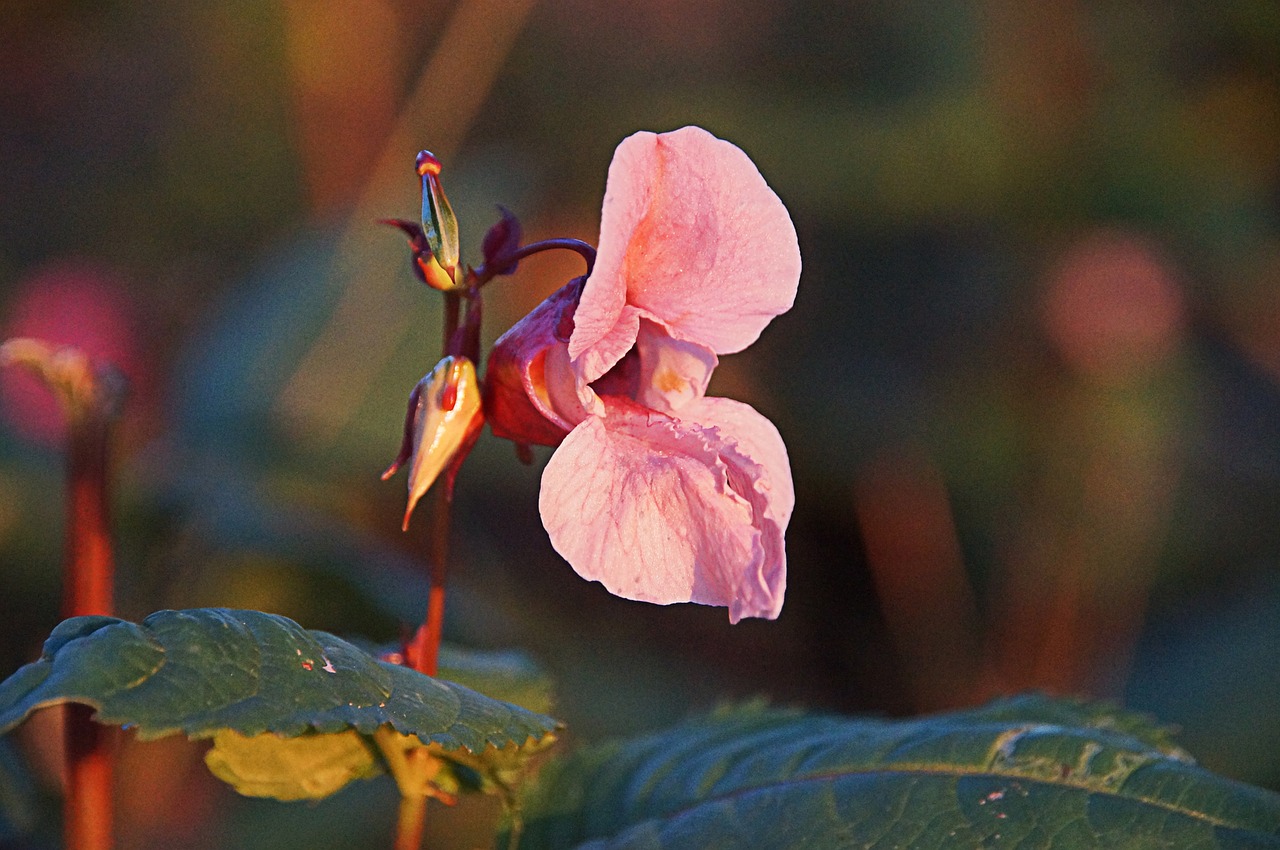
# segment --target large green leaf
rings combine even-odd
[[[216,741],[207,760],[213,772],[245,794],[283,799],[314,799],[334,792],[352,779],[376,774],[387,764],[377,754],[393,741],[396,752],[425,746],[445,770],[433,774],[433,786],[452,792],[468,787],[507,793],[530,756],[551,743],[557,724],[549,717],[484,696],[460,685],[379,660],[331,634],[306,630],[284,617],[252,611],[199,609],[159,612],[136,624],[110,617],[76,617],[55,627],[39,660],[25,666],[0,685],[0,734],[7,732],[37,708],[71,701],[92,705],[98,722],[132,727],[143,740],[176,733]],[[492,680],[504,667],[491,659],[483,669]],[[459,656],[459,669],[473,672],[479,662]],[[405,793],[430,793],[430,789],[405,789]]]
[[[817,716],[757,708],[712,715],[657,734],[587,750],[546,770],[526,805],[522,850],[587,846],[594,848],[915,848],[1008,846],[1045,848],[1146,847],[1208,848],[1280,847],[1280,796],[1210,774],[1169,743],[1166,734],[1141,719],[1102,707],[1026,696],[970,711],[896,722]]]

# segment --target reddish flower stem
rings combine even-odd
[[[446,486],[435,487],[431,495],[431,521],[428,545],[430,568],[429,576],[430,586],[424,622],[418,628],[406,652],[405,663],[413,669],[430,676],[435,676],[438,669],[438,655],[442,638],[451,516],[451,496]]]
[[[64,615],[68,617],[112,614],[114,565],[109,512],[109,451],[114,401],[105,397],[109,390],[100,385],[93,397],[67,411],[68,427],[66,565],[64,579]],[[110,850],[114,845],[112,784],[113,762],[111,730],[92,721],[92,708],[74,703],[66,706],[64,736],[67,784],[64,806],[64,845],[71,850]]]
[[[114,846],[113,809],[113,759],[110,730],[92,721],[93,710],[89,705],[69,704],[64,707],[64,740],[67,775],[67,784],[64,805],[64,843],[68,850],[111,850]]]
[[[461,298],[458,292],[444,292],[443,329],[444,352],[445,357],[452,353],[450,350],[453,339],[457,333],[460,322],[460,314]]]
[[[540,241],[522,246],[511,253],[499,256],[474,271],[474,286],[478,288],[499,275],[498,269],[506,269],[513,263],[543,251],[557,249],[565,249],[577,252],[585,260],[588,276],[592,271],[596,257],[596,251],[594,247],[580,240],[569,238],[555,238]]]
[[[563,249],[572,250],[580,254],[586,263],[588,274],[592,270],[596,257],[596,249],[589,244],[577,239],[569,238],[553,238],[525,245],[518,249],[507,259],[511,261],[519,260],[538,252],[553,249]]]
[[[110,424],[101,412],[89,409],[69,417],[69,450],[67,464],[67,517],[66,566],[63,614],[68,617],[88,615],[110,615],[113,610],[114,559],[109,524],[109,456]]]
[[[430,573],[430,587],[425,621],[419,631],[419,650],[415,669],[434,677],[437,673],[439,648],[442,640],[449,541],[451,522],[451,499],[445,487],[437,487],[433,495],[429,543]]]

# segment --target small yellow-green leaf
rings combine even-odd
[[[334,793],[356,779],[372,778],[382,772],[366,737],[352,731],[327,734],[308,734],[288,739],[270,732],[248,737],[228,730],[215,733],[213,747],[206,753],[205,762],[211,772],[245,796],[266,797],[284,801],[321,799]]]

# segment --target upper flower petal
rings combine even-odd
[[[762,511],[752,484],[764,471],[736,445],[721,439],[717,430],[657,413],[625,400],[605,396],[605,417],[589,416],[564,440],[544,471],[540,499],[541,515],[553,545],[583,578],[599,581],[616,596],[664,604],[689,601],[729,607],[731,621],[746,616],[776,617],[781,606],[786,563],[769,563],[781,555],[755,522]]]
[[[719,354],[735,353],[752,343],[771,319],[792,306],[799,278],[800,260],[795,231],[787,211],[742,150],[694,126],[659,135],[641,131],[620,143],[609,169],[597,259],[581,299],[568,352],[587,382],[597,378],[628,350],[637,330],[623,308],[628,305],[665,327],[673,337],[705,345]]]

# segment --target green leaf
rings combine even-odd
[[[1204,848],[1280,847],[1280,796],[1213,775],[1169,743],[1167,733],[1144,720],[1103,706],[1054,701],[1032,696],[998,702],[981,709],[896,722],[807,715],[756,707],[715,714],[656,734],[587,750],[549,767],[526,802],[522,850],[577,847],[608,848],[973,847],[1000,845],[1043,848],[1152,847]]]
[[[92,705],[98,722],[132,727],[143,740],[181,732],[191,738],[214,738],[215,746],[207,758],[210,769],[243,793],[287,799],[313,799],[332,793],[353,779],[383,771],[374,735],[411,736],[415,746],[427,746],[446,769],[437,781],[508,795],[529,757],[552,743],[557,723],[546,716],[481,695],[465,687],[377,659],[331,634],[306,630],[284,617],[252,611],[198,609],[157,612],[138,624],[108,617],[79,617],[61,623],[46,642],[42,656],[0,684],[0,735],[10,730],[38,708],[68,702]]]

